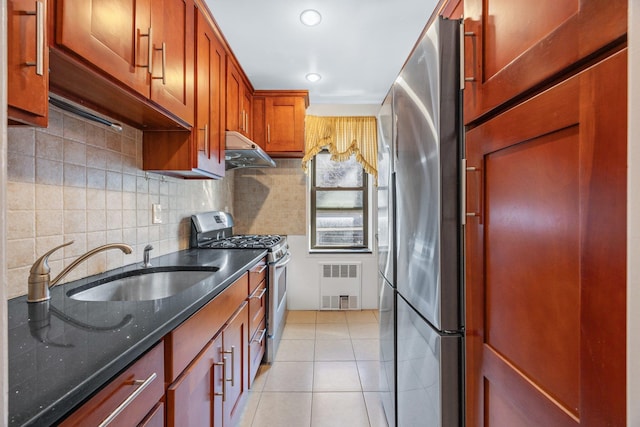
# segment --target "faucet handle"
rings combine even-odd
[[[28,281],[28,302],[38,302],[48,300],[49,296],[50,268],[48,264],[48,259],[51,254],[63,247],[73,244],[75,241],[70,241],[54,248],[48,251],[34,262],[30,270],[30,273]]]
[[[31,268],[30,273],[38,275],[47,274],[50,272],[50,268],[48,264],[48,259],[50,255],[59,249],[63,247],[68,246],[74,243],[74,240],[64,243],[48,251],[43,255],[35,261]]]

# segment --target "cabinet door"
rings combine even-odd
[[[11,0],[7,3],[8,11],[8,52],[8,119],[23,123],[46,127],[48,123],[48,52],[46,36],[47,10],[46,0]]]
[[[247,354],[248,326],[248,304],[245,302],[223,330],[223,348],[222,353],[224,358],[226,358],[225,391],[225,400],[223,404],[223,408],[224,416],[223,425],[227,426],[236,425],[240,415],[241,403],[243,395],[248,387],[248,359]]]
[[[228,56],[227,59],[226,82],[226,130],[242,132],[242,111],[241,98],[243,90],[243,84],[242,79],[238,70]]]
[[[195,140],[197,160],[196,168],[218,176],[224,176],[225,170],[224,148],[225,144],[224,126],[225,104],[225,78],[226,54],[224,49],[202,12],[198,10],[196,16],[196,129],[193,134]]]
[[[467,133],[467,166],[475,169],[467,169],[467,210],[473,214],[466,224],[466,347],[467,425],[517,426],[625,426],[626,242],[626,116],[626,49]]]
[[[241,100],[242,104],[242,116],[243,120],[242,127],[242,131],[248,138],[252,139],[252,93],[250,88],[245,84],[243,84],[243,88]]]
[[[151,12],[152,31],[151,82],[151,99],[189,124],[194,124],[194,88],[193,84],[194,62],[194,0],[155,0]]]
[[[555,75],[626,34],[627,22],[627,0],[464,0],[465,22],[465,77],[471,80],[465,84],[464,105],[464,123],[470,123],[483,114],[531,88],[544,83]]]
[[[191,426],[196,427],[205,425],[216,426],[222,426],[222,403],[223,397],[225,364],[222,356],[222,334],[212,340],[193,361],[180,377],[167,390],[167,426]]]
[[[114,79],[118,80],[145,97],[149,98],[149,82],[148,67],[151,54],[148,33],[157,29],[151,29],[150,12],[150,0],[57,0],[55,32],[55,43],[78,55]]]
[[[265,103],[266,129],[267,134],[266,139],[266,152],[298,152],[302,153],[304,149],[304,122],[305,110],[304,99],[299,97],[287,97],[276,96],[272,97],[267,97]]]

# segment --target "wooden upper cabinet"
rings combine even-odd
[[[186,122],[192,124],[194,117],[194,87],[193,83],[194,63],[194,0],[154,0],[151,8],[152,38],[152,50],[151,91],[150,98],[157,103]]]
[[[189,124],[193,123],[194,114],[193,91],[193,40],[194,16],[192,12],[194,5],[193,0],[157,0],[151,6],[151,0],[61,0],[57,2],[55,29],[55,46],[72,52],[108,78],[118,81],[146,98],[150,99],[162,108]]]
[[[533,88],[540,87],[560,73],[618,39],[625,37],[627,29],[627,0],[540,0],[535,2],[528,0],[464,0],[465,60],[464,121],[468,124],[485,114]]]
[[[225,85],[226,71],[226,51],[202,12],[198,9],[196,19],[196,129],[193,134],[196,144],[197,163],[196,168],[218,176],[224,176],[225,170],[225,125],[226,91]]]
[[[46,0],[11,0],[7,2],[8,30],[8,113],[9,121],[46,127],[48,123],[48,91],[49,59],[47,43],[47,7]]]
[[[308,100],[308,91],[256,91],[254,105],[254,140],[266,151],[274,157],[302,157],[304,150],[304,122]]]
[[[250,120],[251,116],[252,100],[253,95],[252,90],[246,82],[241,72],[230,56],[227,57],[226,84],[226,129],[230,131],[237,131],[250,138],[251,136],[251,124]]]
[[[149,63],[154,53],[149,43],[149,33],[155,30],[151,27],[150,0],[58,0],[56,4],[55,44],[71,51],[111,77],[123,83],[128,87],[148,98],[150,84]]]

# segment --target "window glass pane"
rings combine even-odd
[[[320,153],[315,157],[316,179],[316,187],[363,187],[363,168],[352,156],[348,161],[336,162],[331,161],[331,155],[327,153]]]
[[[316,191],[316,209],[330,209],[335,208],[344,209],[363,208],[363,191]]]
[[[315,228],[316,232],[316,245],[326,247],[360,247],[364,246],[364,212],[361,210],[339,211],[341,210],[327,211],[317,211]]]

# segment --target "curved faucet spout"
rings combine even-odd
[[[123,243],[113,243],[104,245],[91,250],[79,257],[64,269],[60,273],[55,279],[50,280],[50,268],[48,264],[48,257],[58,249],[73,243],[73,240],[55,248],[47,252],[36,261],[31,268],[30,272],[27,302],[37,302],[49,300],[50,296],[49,288],[55,286],[70,272],[86,259],[100,252],[112,249],[119,249],[126,254],[132,253],[132,247]]]

